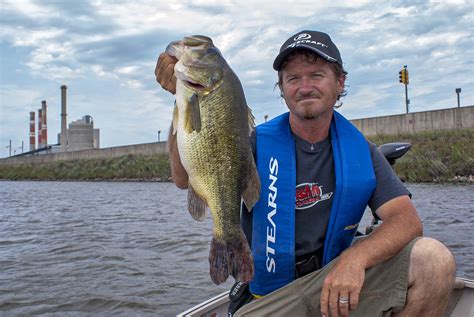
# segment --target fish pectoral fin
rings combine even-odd
[[[202,199],[195,191],[191,185],[189,185],[188,190],[188,210],[193,218],[194,219],[201,222],[205,219],[206,210],[207,204]]]
[[[178,123],[178,107],[176,102],[175,100],[173,112],[172,125],[172,134],[175,135],[177,131]]]
[[[184,123],[185,132],[190,133],[194,131],[200,132],[201,128],[201,117],[198,96],[195,92],[188,98],[185,112]]]
[[[256,166],[252,155],[249,155],[247,166],[246,173],[245,172],[246,177],[244,180],[244,185],[242,194],[242,198],[249,212],[250,212],[255,204],[259,200],[260,192],[260,181]]]

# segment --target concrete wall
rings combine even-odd
[[[65,152],[41,155],[37,155],[17,157],[12,157],[0,159],[0,165],[8,165],[42,163],[47,163],[55,161],[83,159],[108,158],[117,157],[130,154],[141,154],[145,155],[168,154],[166,142],[156,142],[154,143],[150,143],[131,145],[98,149],[93,149],[70,152]]]
[[[370,118],[350,120],[363,134],[367,136],[384,134],[389,135],[404,133],[415,133],[423,131],[444,130],[459,128],[474,128],[474,106],[436,110],[397,115]]]
[[[354,125],[365,135],[388,134],[412,133],[424,131],[439,130],[444,130],[456,128],[474,128],[474,106],[437,110],[422,112],[371,118],[351,120]],[[130,154],[141,154],[145,155],[168,154],[166,142],[155,142],[142,144],[114,147],[99,149],[93,149],[70,152],[65,152],[42,155],[36,155],[20,157],[13,157],[0,159],[0,165],[42,163],[64,160],[106,158],[117,157]]]

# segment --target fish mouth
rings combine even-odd
[[[191,81],[189,79],[187,80],[183,80],[184,84],[189,87],[196,90],[204,90],[206,87],[203,85],[199,83]]]
[[[203,90],[207,87],[201,83],[198,82],[193,80],[187,76],[183,73],[175,70],[175,76],[184,83],[184,85],[192,89],[197,90]]]

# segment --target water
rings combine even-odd
[[[69,316],[172,316],[209,297],[227,290],[232,284],[232,279],[219,287],[211,283],[208,273],[208,256],[212,224],[209,216],[203,223],[195,222],[186,211],[186,192],[168,183],[61,182],[0,182],[0,316],[22,315]],[[442,185],[408,184],[424,224],[425,234],[443,241],[453,252],[457,260],[459,276],[474,278],[474,244],[472,240],[474,193],[472,185]],[[370,217],[363,217],[367,223]]]

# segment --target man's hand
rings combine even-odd
[[[413,239],[423,234],[421,221],[408,195],[404,195],[392,199],[385,203],[376,210],[376,214],[380,217],[383,222],[372,234],[358,242],[353,244],[339,256],[337,262],[327,276],[323,284],[321,296],[321,312],[323,316],[343,316],[348,316],[349,311],[357,308],[359,297],[365,279],[365,270],[389,259],[394,256]]]
[[[344,317],[349,316],[349,311],[353,310],[357,307],[359,300],[359,295],[363,285],[365,276],[365,267],[351,256],[349,256],[347,251],[339,256],[339,258],[333,269],[331,271],[326,277],[323,284],[320,303],[322,316],[331,317],[343,316]]]
[[[155,68],[155,74],[157,82],[162,86],[162,88],[168,91],[173,94],[177,93],[176,92],[176,78],[174,74],[174,67],[178,60],[177,58],[166,53],[161,53],[157,61],[157,64]]]

